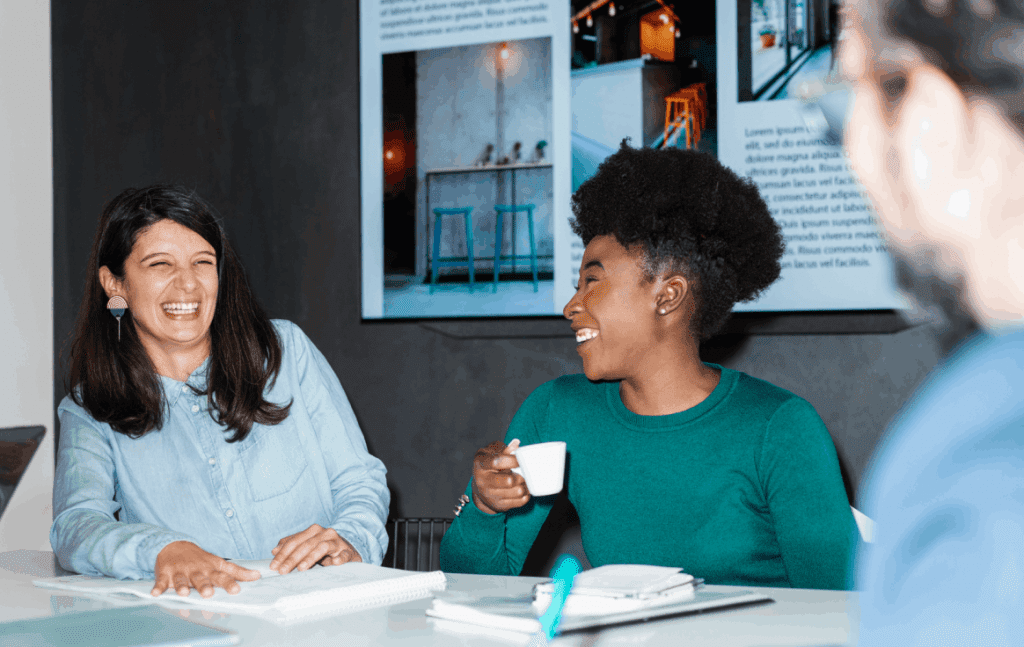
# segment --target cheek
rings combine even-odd
[[[138,312],[140,312],[148,307],[151,307],[159,301],[157,296],[161,293],[162,285],[157,277],[143,275],[141,276],[126,277],[125,286],[129,307]]]
[[[604,282],[600,282],[593,288],[585,293],[581,299],[581,303],[586,310],[593,313],[603,310],[607,300],[607,289]]]
[[[903,185],[907,173],[905,151],[893,135],[882,108],[880,94],[876,89],[860,84],[857,88],[844,143],[856,178],[865,188],[869,197],[889,235],[897,240],[908,240],[913,238],[916,231],[917,218],[914,212],[914,205]]]

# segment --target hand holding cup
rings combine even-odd
[[[524,477],[511,470],[520,466],[514,453],[520,445],[517,438],[507,446],[501,442],[495,442],[477,451],[474,458],[472,491],[473,501],[477,508],[488,514],[495,514],[523,506],[529,501],[530,496]]]

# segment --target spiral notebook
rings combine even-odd
[[[35,586],[70,592],[113,601],[152,602],[167,606],[205,609],[212,611],[253,615],[281,624],[387,605],[430,596],[435,591],[445,589],[446,579],[441,571],[417,573],[361,563],[350,563],[339,566],[316,567],[303,572],[294,571],[284,576],[269,570],[269,560],[236,562],[245,567],[261,571],[262,578],[254,582],[240,582],[241,592],[234,596],[218,588],[212,597],[204,598],[194,591],[187,597],[181,597],[171,590],[156,598],[150,594],[155,581],[125,581],[107,577],[67,576],[34,580]]]

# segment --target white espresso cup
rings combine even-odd
[[[555,494],[561,491],[563,486],[566,449],[566,443],[561,441],[555,441],[522,446],[518,447],[514,452],[520,466],[511,470],[523,476],[531,496],[543,496]]]

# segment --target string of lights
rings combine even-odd
[[[594,13],[607,5],[608,16],[615,17],[617,9],[614,0],[595,0],[576,13],[571,20],[573,34],[579,34],[579,24],[580,20],[584,20],[587,27],[590,28],[594,26],[593,17]],[[665,25],[673,24],[676,39],[681,36],[681,32],[678,26],[681,22],[680,18],[664,0],[657,0],[663,12],[658,16]]]

